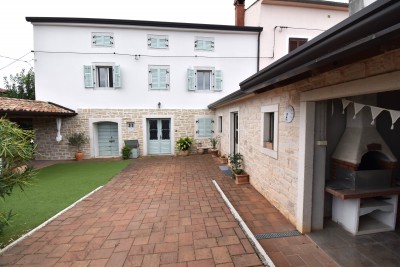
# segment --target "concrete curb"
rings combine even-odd
[[[253,246],[265,266],[275,267],[274,263],[272,261],[267,254],[253,234],[248,227],[234,207],[221,189],[218,184],[215,180],[212,180],[212,181],[225,202],[233,215],[237,221],[238,221],[240,226],[250,240],[250,242]]]

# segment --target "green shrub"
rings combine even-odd
[[[193,139],[189,137],[184,137],[186,138],[181,137],[176,143],[176,146],[178,150],[183,151],[189,150],[193,142]]]
[[[129,159],[131,155],[131,151],[132,152],[130,147],[126,146],[125,145],[122,149],[122,157],[125,161],[125,159]]]

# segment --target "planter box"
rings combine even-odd
[[[197,148],[197,154],[204,154],[204,149],[202,148]]]
[[[249,182],[249,174],[245,173],[241,174],[234,174],[235,176],[235,183],[239,185],[242,184],[248,184]]]
[[[228,158],[219,158],[221,164],[228,164]]]
[[[216,149],[209,149],[209,154],[211,154],[217,156],[218,156],[218,150]]]
[[[181,150],[183,151],[179,151],[179,155],[182,156],[188,156],[189,154],[189,150]]]

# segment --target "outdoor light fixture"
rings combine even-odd
[[[159,109],[161,108],[161,102],[157,102],[159,103],[157,104]]]

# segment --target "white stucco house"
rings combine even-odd
[[[242,12],[245,14],[236,16],[236,25],[241,24],[248,26],[260,26],[264,28],[260,35],[260,69],[265,67],[287,54],[306,42],[312,39],[343,20],[348,17],[348,3],[343,3],[330,1],[308,0],[287,1],[285,0],[258,0],[246,9],[244,9],[244,0],[235,0],[236,12]]]
[[[36,84],[36,99],[55,103],[76,111],[76,116],[62,120],[61,133],[64,138],[59,143],[55,139],[57,129],[54,118],[42,119],[34,119],[34,127],[37,131],[38,157],[48,159],[72,158],[72,150],[68,146],[65,137],[74,132],[85,132],[91,141],[85,148],[86,158],[119,156],[125,140],[139,140],[141,155],[175,154],[175,140],[187,136],[207,142],[216,128],[212,111],[207,108],[208,104],[235,91],[238,87],[239,82],[257,71],[258,59],[257,53],[258,37],[261,27],[242,27],[219,25],[126,20],[73,18],[51,18],[29,17],[25,19],[33,24]]]

